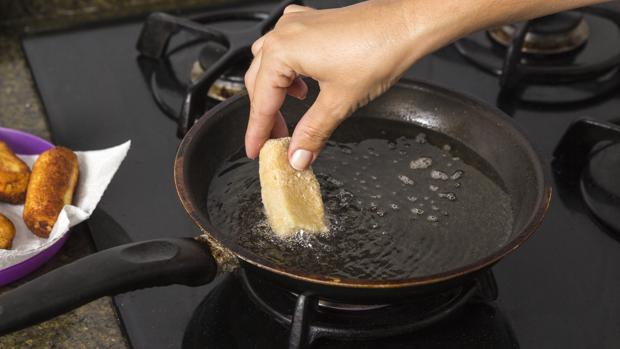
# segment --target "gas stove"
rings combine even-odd
[[[542,227],[526,244],[468,287],[421,299],[378,305],[336,304],[321,300],[310,312],[297,311],[304,298],[240,272],[222,274],[212,285],[194,288],[175,286],[130,292],[114,298],[128,340],[135,348],[285,348],[308,344],[317,348],[410,348],[586,348],[619,348],[620,342],[620,188],[615,176],[620,168],[620,98],[618,94],[620,50],[609,42],[620,40],[620,6],[612,3],[476,33],[421,59],[404,76],[424,80],[472,95],[504,110],[531,139],[553,181],[555,196]],[[251,57],[248,46],[273,24],[284,4],[264,3],[231,8],[208,9],[178,17],[155,13],[147,18],[29,36],[23,44],[47,113],[54,142],[76,149],[96,149],[132,139],[133,148],[88,225],[97,248],[102,249],[130,241],[199,235],[177,200],[172,178],[172,164],[179,139],[199,116],[220,101],[243,89],[243,75]],[[294,328],[291,323],[303,324],[304,329]],[[308,3],[319,8],[323,3]]]

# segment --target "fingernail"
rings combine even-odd
[[[294,151],[294,152],[291,158],[290,163],[293,168],[300,171],[307,169],[312,161],[313,155],[310,151],[303,149],[298,149]]]

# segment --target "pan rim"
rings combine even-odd
[[[399,279],[379,280],[369,280],[331,277],[298,271],[292,272],[281,268],[277,265],[247,249],[242,248],[235,244],[211,224],[210,220],[194,206],[183,180],[184,176],[184,155],[195,142],[192,141],[199,129],[217,121],[217,115],[229,106],[247,97],[246,91],[234,96],[220,103],[203,115],[189,131],[179,145],[175,159],[174,168],[174,180],[178,196],[184,208],[195,224],[205,233],[228,249],[238,258],[254,266],[279,275],[305,282],[329,286],[349,288],[369,288],[373,289],[413,287],[438,283],[455,279],[475,272],[490,266],[517,249],[534,234],[542,223],[550,204],[552,193],[547,174],[543,170],[539,155],[532,144],[517,125],[513,122],[499,109],[482,101],[476,97],[420,80],[402,79],[396,85],[408,88],[432,90],[453,98],[458,98],[482,108],[503,116],[500,122],[513,128],[519,136],[526,140],[527,151],[534,161],[537,180],[542,181],[541,189],[538,193],[535,207],[522,230],[505,245],[491,254],[459,267],[433,274],[422,276]]]

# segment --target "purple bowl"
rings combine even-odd
[[[39,268],[58,252],[67,240],[69,233],[67,233],[56,242],[44,250],[30,258],[7,268],[0,270],[0,286],[6,285],[27,275]],[[38,154],[54,146],[51,143],[36,136],[27,133],[12,129],[0,127],[0,140],[4,141],[15,153],[22,154]]]

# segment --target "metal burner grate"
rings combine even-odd
[[[361,305],[324,300],[309,293],[298,295],[282,289],[262,279],[252,279],[243,271],[239,272],[242,285],[253,302],[267,314],[289,330],[289,349],[308,348],[312,343],[321,338],[366,340],[390,337],[415,332],[448,318],[465,305],[473,301],[491,302],[497,298],[497,285],[490,270],[483,273],[467,284],[444,292],[414,299],[408,299],[399,304]]]
[[[610,43],[620,43],[620,12],[617,8],[608,6],[585,7],[578,12],[572,11],[555,15],[567,20],[547,23],[543,18],[493,29],[489,32],[479,32],[457,41],[455,46],[459,53],[488,73],[499,76],[499,83],[502,90],[498,102],[501,108],[508,101],[518,100],[526,103],[551,106],[566,105],[597,100],[601,96],[607,96],[613,93],[620,84],[620,75],[617,70],[620,63],[620,46]],[[561,89],[561,93],[550,93],[551,89],[555,92]]]
[[[154,13],[148,17],[143,27],[136,47],[141,54],[141,67],[150,84],[153,96],[159,107],[170,117],[178,121],[178,136],[182,137],[199,117],[224,96],[241,91],[241,83],[238,76],[240,71],[244,71],[252,57],[250,48],[253,42],[274,26],[287,5],[301,1],[284,0],[270,13],[255,11],[236,11],[214,12],[191,19],[176,17],[163,13]],[[170,63],[170,59],[175,53],[188,47],[207,42],[214,49],[197,53],[194,57],[199,61],[200,69],[194,70],[194,79],[189,79],[192,73],[188,72],[187,82],[181,81],[173,72],[175,67]],[[190,33],[194,38],[171,49],[169,47],[172,37],[181,32]],[[217,27],[212,24],[225,21],[246,21],[251,24],[244,28],[231,29],[224,27]],[[181,108],[174,108],[164,94],[176,94],[182,93]],[[211,95],[217,97],[209,97],[209,91],[215,86],[218,91],[211,91]]]

